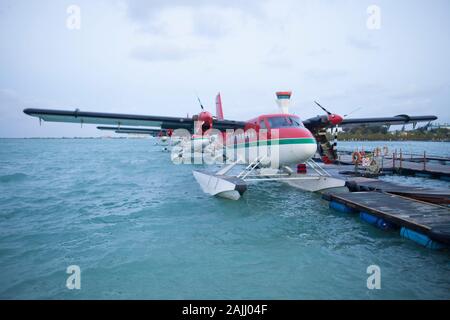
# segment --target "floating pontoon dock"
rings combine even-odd
[[[361,219],[374,225],[382,229],[399,229],[402,236],[412,240],[426,247],[434,249],[439,249],[450,245],[450,208],[443,206],[415,200],[397,195],[373,191],[366,192],[332,193],[333,192],[323,193],[323,198],[330,201],[330,207],[339,211],[349,213],[356,213],[360,215]]]
[[[441,179],[444,180],[450,180],[450,167],[448,164],[450,158],[446,157],[428,155],[425,153],[421,156],[416,155],[399,153],[396,152],[391,155],[377,157],[375,158],[383,172],[392,172],[396,174],[417,176]],[[338,161],[343,165],[353,165],[352,161],[351,152],[340,152]],[[359,169],[364,169],[363,167],[359,166]]]
[[[427,188],[416,186],[407,186],[398,184],[391,182],[376,179],[357,177],[346,181],[346,185],[351,192],[368,191],[376,191],[399,195],[405,197],[437,204],[450,205],[450,190],[444,189]]]

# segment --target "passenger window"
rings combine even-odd
[[[260,122],[260,129],[267,129],[266,124],[265,126],[265,122],[266,121],[262,120]]]

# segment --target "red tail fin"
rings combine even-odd
[[[216,97],[216,115],[217,119],[222,120],[224,119],[223,111],[222,107],[222,103],[221,99],[220,92],[219,92]]]

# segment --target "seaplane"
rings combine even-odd
[[[403,125],[411,123],[415,125],[419,122],[432,122],[438,118],[432,115],[418,116],[400,115],[389,117],[357,118],[349,118],[331,112],[316,101],[315,103],[325,114],[303,120],[299,116],[289,112],[290,99],[292,95],[292,91],[278,91],[276,95],[279,112],[271,114],[263,114],[246,121],[225,119],[222,106],[222,99],[220,93],[216,96],[216,111],[215,115],[205,110],[200,101],[201,112],[190,117],[175,117],[110,113],[73,110],[61,110],[30,108],[24,109],[24,113],[30,116],[37,117],[39,121],[77,123],[82,124],[97,124],[99,130],[111,130],[117,133],[136,134],[146,134],[176,141],[171,152],[171,159],[176,164],[203,164],[219,166],[215,172],[200,170],[193,170],[193,175],[203,191],[208,194],[234,200],[238,200],[248,188],[249,182],[281,181],[298,188],[312,192],[345,186],[345,180],[332,176],[326,169],[326,165],[337,163],[337,133],[339,127],[359,125]],[[330,141],[327,136],[328,130],[334,130],[334,141]],[[321,165],[312,159],[318,151],[321,159]],[[235,168],[241,168],[237,174],[231,174]]]

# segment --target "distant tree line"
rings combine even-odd
[[[384,141],[404,141],[408,140],[419,141],[450,141],[450,130],[446,128],[440,128],[428,130],[424,127],[413,130],[405,131],[400,130],[394,131],[389,131],[387,126],[360,126],[351,128],[338,134],[338,139],[343,141],[347,140],[349,141],[353,140]]]

